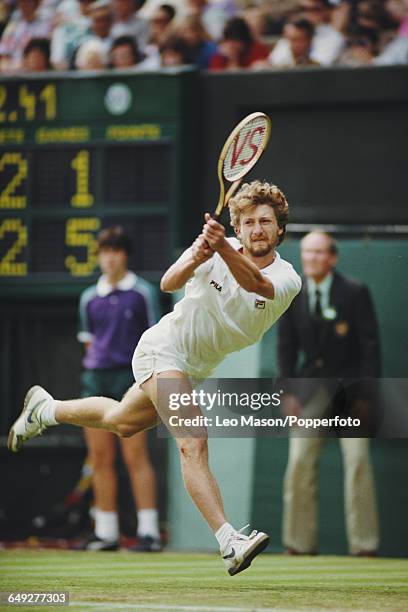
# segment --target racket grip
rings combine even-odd
[[[222,214],[213,213],[215,214],[211,215],[211,219],[215,220],[215,221],[219,222],[221,215]],[[209,248],[210,248],[208,242],[206,242]]]

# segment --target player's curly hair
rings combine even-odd
[[[278,240],[278,244],[281,244],[284,239],[286,231],[286,225],[288,221],[289,206],[284,194],[276,185],[256,180],[249,183],[245,183],[233,198],[231,198],[228,205],[231,219],[231,225],[235,228],[239,228],[240,218],[243,211],[256,205],[262,204],[266,204],[270,206],[274,209],[278,225],[283,231]]]

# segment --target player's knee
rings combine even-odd
[[[182,441],[179,445],[179,450],[182,460],[189,461],[197,461],[201,459],[207,455],[208,450],[207,439],[205,438],[190,438]]]
[[[126,422],[124,417],[123,412],[120,408],[118,409],[115,405],[114,409],[108,411],[104,418],[104,426],[111,431],[115,433],[120,437],[126,438],[131,436],[135,434],[138,430],[135,424],[133,423]]]

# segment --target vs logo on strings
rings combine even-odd
[[[242,143],[239,143],[240,134],[238,134],[234,140],[233,148],[231,156],[231,168],[235,167],[238,161],[241,166],[244,166],[251,162],[257,153],[258,152],[259,144],[258,145],[253,142],[256,134],[260,134],[259,141],[263,141],[262,140],[265,130],[265,126],[259,126],[254,129],[250,131],[246,132]],[[252,154],[246,159],[240,159],[241,155],[245,150],[246,147],[248,147],[252,150]]]

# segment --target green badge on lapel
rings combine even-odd
[[[322,314],[324,319],[328,321],[332,321],[336,319],[337,315],[337,312],[335,308],[331,306],[330,306],[326,308],[324,308]]]

